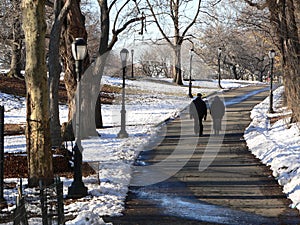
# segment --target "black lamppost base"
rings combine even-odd
[[[73,149],[74,153],[74,173],[73,177],[74,179],[71,185],[68,189],[68,194],[67,198],[70,198],[75,199],[84,197],[88,195],[87,187],[85,187],[83,182],[82,179],[82,148],[80,139],[78,139]]]
[[[193,98],[193,96],[190,92],[188,95],[188,97]]]
[[[83,182],[78,182],[74,181],[70,187],[68,189],[68,193],[67,198],[70,199],[76,199],[84,197],[88,195],[88,191],[87,187],[85,187]]]
[[[0,209],[7,208],[7,203],[6,199],[2,198],[0,198]]]
[[[268,113],[274,113],[273,106],[273,97],[272,84],[271,85],[270,92],[269,101],[270,99],[269,106]]]
[[[122,129],[118,134],[118,138],[128,138],[129,136],[127,132],[126,131],[122,131]]]

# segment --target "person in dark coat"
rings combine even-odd
[[[225,107],[224,104],[218,96],[215,96],[215,97],[212,103],[211,104],[210,109],[210,113],[212,117],[213,121],[213,127],[215,135],[218,135],[220,130],[221,130],[221,125],[222,119],[224,115],[225,111]]]
[[[190,105],[190,118],[194,118],[194,130],[195,134],[200,135],[198,136],[203,136],[203,122],[202,124],[203,119],[206,120],[207,114],[207,108],[206,104],[202,99],[202,94],[198,92],[196,100],[195,98]]]

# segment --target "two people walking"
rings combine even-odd
[[[190,119],[194,118],[194,133],[200,136],[198,137],[203,136],[203,119],[205,122],[207,115],[207,106],[205,102],[202,98],[202,94],[198,92],[196,100],[195,98],[190,105]],[[225,113],[225,108],[224,104],[218,96],[215,96],[210,106],[210,113],[212,117],[213,121],[213,127],[215,136],[216,135],[218,135],[220,130],[221,130],[221,125],[222,119]]]

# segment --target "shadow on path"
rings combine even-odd
[[[259,224],[276,224],[293,225],[300,224],[300,218],[297,210],[289,208],[290,202],[282,192],[282,189],[271,175],[269,168],[259,162],[248,150],[243,137],[243,133],[250,121],[250,110],[268,95],[267,90],[260,87],[248,87],[229,91],[224,94],[225,101],[232,102],[239,97],[243,101],[227,105],[223,133],[218,136],[212,135],[211,124],[211,117],[205,123],[205,135],[199,138],[193,134],[193,124],[189,117],[188,112],[184,111],[180,117],[167,125],[158,144],[153,143],[149,146],[145,146],[145,151],[141,152],[133,171],[132,185],[129,191],[123,216],[117,217],[105,217],[105,221],[115,224],[207,224],[254,225]],[[167,176],[167,178],[159,182],[151,182]],[[144,187],[143,183],[150,183]]]

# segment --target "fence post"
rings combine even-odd
[[[14,220],[13,225],[20,225],[20,224],[24,225],[28,225],[27,214],[25,206],[25,199],[22,194],[22,186],[21,184],[18,188],[18,194],[16,198],[16,209],[14,211]],[[20,180],[21,182],[21,179]]]
[[[59,180],[61,179],[58,177],[56,177],[56,183],[57,205],[58,221],[58,225],[65,224],[64,221],[64,211],[63,194],[63,182]]]
[[[0,204],[2,204],[6,202],[4,198],[4,106],[0,105]]]
[[[44,190],[45,190],[43,187],[42,180],[39,181],[40,191],[40,200],[41,204],[42,218],[42,224],[44,225],[48,225],[48,221],[47,206],[47,196],[45,192],[44,194]]]

